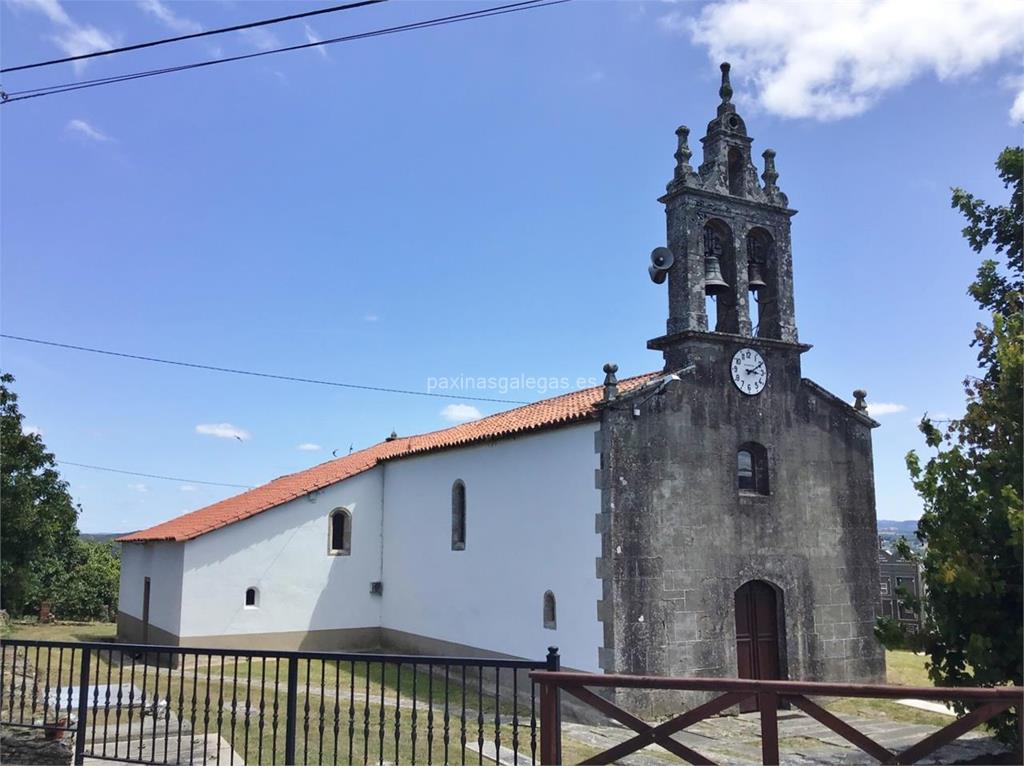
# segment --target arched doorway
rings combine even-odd
[[[735,592],[735,609],[738,676],[742,678],[767,679],[781,679],[779,619],[780,611],[775,588],[763,581],[755,580],[744,584]],[[750,699],[741,705],[741,711],[756,710],[756,700]]]

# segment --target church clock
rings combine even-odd
[[[755,349],[743,348],[736,352],[732,359],[731,372],[733,382],[741,392],[750,395],[757,395],[764,389],[767,379],[767,372],[764,359]]]

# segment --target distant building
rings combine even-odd
[[[915,597],[921,596],[923,589],[920,566],[917,562],[910,561],[900,556],[898,552],[889,552],[880,547],[878,552],[880,581],[879,590],[879,599],[876,609],[878,616],[896,619],[915,633],[921,626],[921,616],[909,608],[900,597],[901,590]]]

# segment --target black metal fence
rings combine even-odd
[[[76,764],[87,758],[133,763],[272,764],[466,764],[500,760],[517,764],[538,762],[537,687],[527,675],[535,669],[558,670],[559,660],[556,648],[542,661],[350,653],[290,652],[24,640],[3,640],[0,655],[0,725],[40,729],[50,739],[73,738]]]

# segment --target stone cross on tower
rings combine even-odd
[[[651,347],[665,349],[696,334],[721,334],[798,344],[794,313],[790,226],[790,218],[797,212],[789,208],[787,196],[778,188],[774,150],[765,150],[761,182],[751,157],[752,143],[743,120],[734,106],[729,63],[721,64],[720,104],[702,139],[703,160],[696,170],[690,165],[689,130],[685,125],[677,129],[676,168],[661,200],[667,212],[667,244],[674,257],[667,271],[669,298],[668,335],[651,342]],[[707,295],[714,296],[714,317],[705,309]],[[758,321],[752,323],[752,308],[756,305]]]

